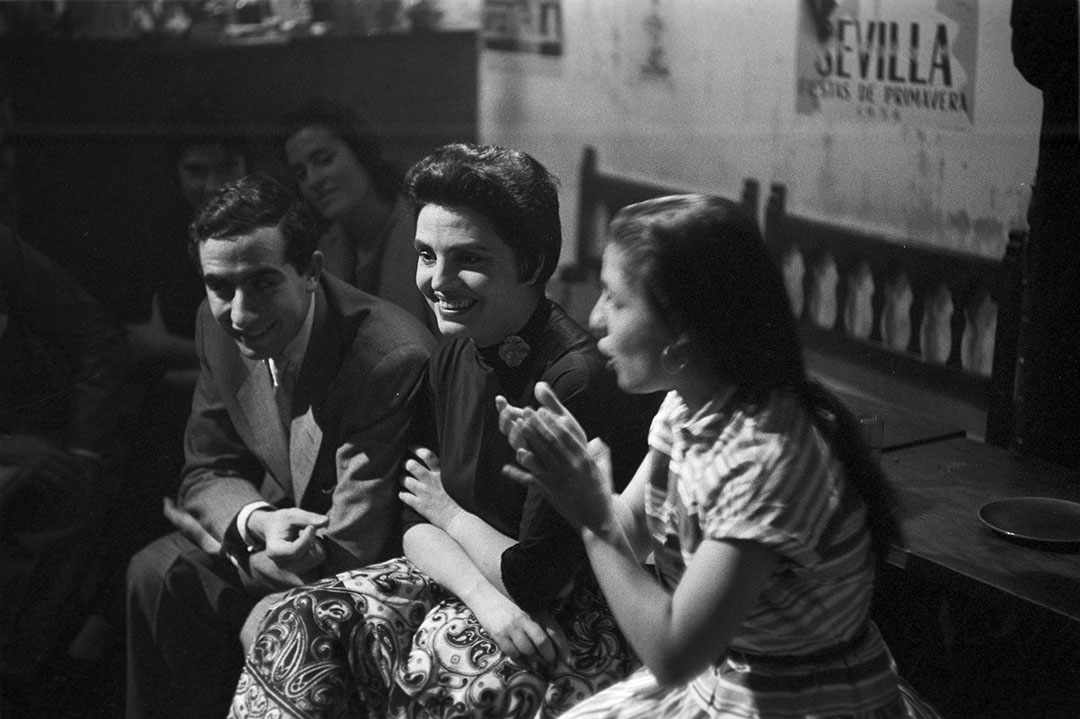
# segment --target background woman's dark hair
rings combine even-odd
[[[443,146],[413,166],[406,175],[405,191],[418,210],[428,204],[467,208],[488,218],[500,238],[513,250],[517,259],[519,279],[542,288],[557,267],[562,240],[556,179],[536,160],[525,152],[491,145],[481,146],[464,143],[456,143]]]
[[[226,239],[248,234],[260,228],[269,227],[279,228],[285,241],[285,260],[301,273],[307,270],[323,224],[313,209],[284,184],[266,175],[252,174],[225,185],[212,195],[198,213],[189,230],[189,251],[199,268],[199,245],[210,239]]]
[[[280,119],[277,140],[278,147],[283,151],[286,141],[302,129],[313,126],[323,126],[348,146],[359,163],[368,173],[376,193],[382,201],[392,205],[401,192],[403,175],[401,168],[384,156],[384,150],[382,138],[370,120],[348,105],[320,97],[308,99],[304,105],[286,114]]]
[[[827,390],[807,377],[798,332],[781,274],[768,253],[753,217],[723,199],[702,195],[682,195],[654,199],[626,207],[612,218],[607,240],[628,255],[626,266],[670,328],[689,337],[691,347],[708,361],[716,377],[734,386],[746,401],[759,402],[776,389],[793,392],[805,406],[811,418],[830,443],[868,507],[868,519],[875,550],[882,556],[900,532],[891,513],[891,492],[879,464],[872,459],[852,414]]]

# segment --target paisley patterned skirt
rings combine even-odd
[[[570,662],[547,666],[515,660],[504,655],[463,603],[413,566],[406,558],[401,558],[344,574],[292,592],[268,613],[248,654],[229,715],[235,719],[251,717],[313,719],[387,717],[416,719],[553,717],[593,694],[629,676],[638,665],[589,572],[584,572],[569,595],[551,611],[567,636],[571,650]]]

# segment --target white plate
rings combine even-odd
[[[978,513],[982,522],[992,530],[1009,539],[1050,546],[1080,545],[1080,503],[1057,499],[1040,497],[1017,497],[988,502],[981,507]]]

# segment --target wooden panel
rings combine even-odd
[[[175,160],[169,139],[193,128],[185,123],[185,112],[196,99],[209,99],[215,113],[238,133],[252,140],[256,170],[279,172],[278,150],[270,141],[274,119],[317,94],[352,103],[369,115],[386,139],[387,155],[406,166],[445,142],[477,140],[478,44],[473,31],[423,35],[398,34],[359,38],[333,37],[219,45],[125,41],[7,42],[0,48],[11,74],[7,80],[15,121],[11,139],[16,150],[15,196],[17,203],[16,226],[26,239],[69,267],[90,291],[110,305],[127,247],[142,240],[132,226],[146,227],[177,199]],[[149,221],[134,222],[138,214]]]

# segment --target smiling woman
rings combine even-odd
[[[418,214],[416,245],[418,255],[417,284],[434,312],[443,336],[470,335],[479,347],[492,346],[524,325],[540,300],[541,290],[521,279],[513,251],[498,235],[487,218],[474,210],[428,204]]]
[[[331,226],[318,241],[318,249],[323,253],[326,271],[365,291],[387,299],[404,308],[434,330],[435,322],[412,282],[416,259],[412,246],[415,227],[412,211],[401,195],[402,173],[384,154],[381,139],[371,124],[350,107],[320,98],[315,98],[282,119],[279,140],[283,158],[301,194]]]
[[[558,260],[561,237],[555,180],[539,162],[523,152],[490,146],[449,145],[418,163],[407,175],[406,190],[418,207],[416,280],[447,339],[431,360],[428,391],[434,427],[406,464],[402,484],[405,556],[295,591],[266,616],[253,643],[234,699],[232,715],[440,717],[549,717],[629,674],[637,660],[620,634],[586,564],[583,543],[540,495],[508,481],[501,472],[514,455],[497,428],[496,395],[528,406],[537,382],[546,382],[577,413],[587,434],[610,445],[617,485],[624,484],[641,457],[651,409],[619,391],[593,338],[544,295],[544,286]]]

